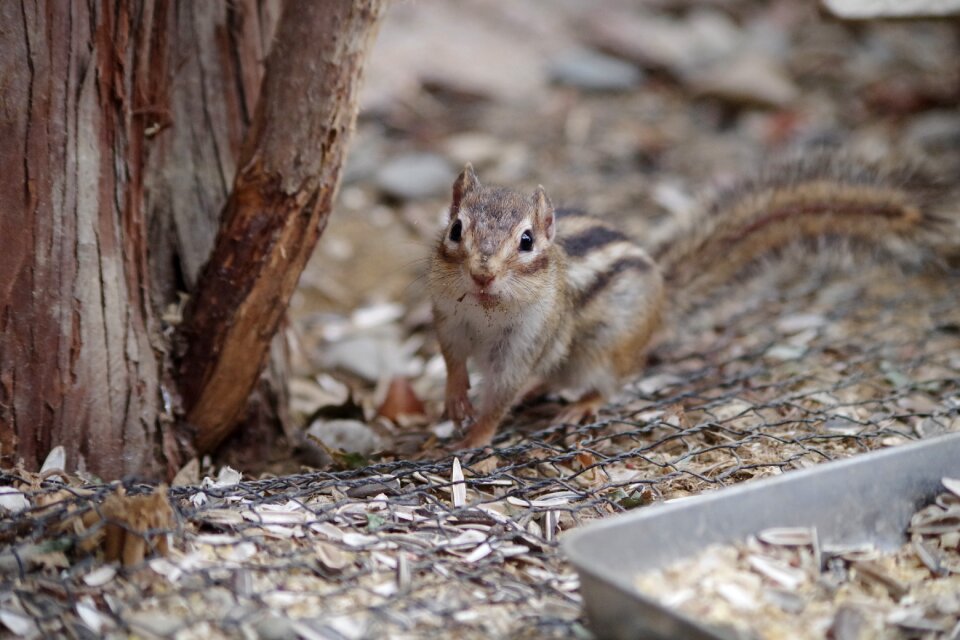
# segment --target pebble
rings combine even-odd
[[[340,419],[342,420],[315,420],[307,429],[308,434],[316,438],[328,448],[363,455],[368,455],[380,449],[383,443],[381,438],[368,424],[355,420]]]
[[[776,322],[777,330],[785,334],[793,334],[812,329],[818,329],[828,324],[827,318],[820,314],[810,313],[797,313],[783,317]]]
[[[186,622],[169,612],[148,610],[149,611],[136,611],[126,615],[124,621],[135,635],[141,634],[162,637],[170,637]]]
[[[729,102],[774,107],[785,107],[796,101],[800,94],[799,89],[781,66],[768,57],[750,52],[745,52],[731,60],[722,62],[693,72],[687,76],[686,81],[692,91],[698,94],[715,97]]]
[[[470,162],[479,167],[489,164],[499,159],[502,151],[508,144],[503,141],[486,133],[478,132],[467,132],[451,136],[445,141],[444,146],[447,155],[460,165]]]
[[[388,376],[402,371],[406,359],[395,326],[381,331],[369,331],[346,336],[328,345],[320,355],[326,367],[342,369],[369,381],[377,381],[383,376]]]
[[[938,110],[925,113],[914,118],[906,128],[905,137],[906,142],[929,151],[946,151],[960,146],[960,115],[954,111],[944,110]]]
[[[356,135],[349,147],[343,170],[343,183],[347,185],[370,180],[383,164],[386,151],[384,141],[384,135],[382,130],[376,129],[373,135],[364,130]]]
[[[677,77],[681,77],[706,63],[727,57],[740,47],[743,35],[735,23],[728,17],[718,11],[700,10],[681,20],[677,20],[643,12],[609,11],[601,12],[586,25],[586,37],[589,42],[602,49],[639,65],[667,70]]]
[[[824,0],[823,4],[832,13],[842,18],[857,19],[888,17],[910,17],[943,16],[960,14],[960,0]]]
[[[631,89],[639,85],[643,78],[642,72],[630,63],[588,49],[575,49],[561,54],[548,65],[548,74],[554,82],[586,91],[623,91]]]
[[[271,612],[254,622],[254,629],[259,637],[265,640],[294,640],[300,637],[293,628],[292,622],[286,617]]]
[[[378,187],[389,196],[402,200],[417,200],[446,194],[457,174],[445,159],[438,155],[430,153],[409,153],[392,158],[376,173],[375,180]]]
[[[517,140],[509,142],[483,133],[468,132],[448,138],[444,146],[444,150],[449,158],[459,167],[470,161],[479,172],[482,181],[503,184],[513,184],[521,181],[527,177],[531,171],[533,159],[527,146]]]

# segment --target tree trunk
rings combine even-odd
[[[101,3],[0,1],[0,236],[0,466],[22,461],[35,469],[54,445],[66,447],[69,468],[84,468],[103,477],[170,475],[189,446],[174,430],[175,388],[166,371],[169,329],[161,320],[163,310],[194,282],[211,249],[219,215],[237,166],[237,158],[259,90],[262,60],[278,13],[276,1],[239,0],[171,3],[160,0],[107,0]]]
[[[227,203],[211,260],[203,271],[188,310],[184,330],[186,348],[178,374],[188,422],[196,429],[196,443],[200,452],[212,450],[230,433],[262,368],[271,342],[301,273],[327,221],[335,195],[344,154],[356,117],[358,88],[366,52],[374,36],[384,7],[383,0],[339,0],[335,2],[289,1],[278,24],[277,40],[267,59],[264,85],[230,198]]]

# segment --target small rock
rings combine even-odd
[[[918,435],[922,438],[930,438],[950,432],[944,420],[939,418],[927,417],[918,423],[915,428]]]
[[[361,329],[366,329],[386,325],[402,318],[405,312],[405,308],[401,305],[396,303],[380,303],[359,308],[351,313],[351,321],[354,327]]]
[[[326,347],[321,355],[324,365],[330,368],[339,368],[369,381],[376,381],[385,376],[401,372],[405,363],[405,356],[395,327],[390,326],[376,331],[364,332],[346,336]]]
[[[270,613],[254,622],[254,629],[259,637],[265,640],[293,640],[300,637],[293,628],[292,621],[288,618],[274,613]]]
[[[812,329],[817,329],[826,325],[828,321],[823,315],[812,313],[796,313],[782,318],[776,322],[777,330],[785,334],[793,334]]]
[[[634,66],[621,60],[589,50],[579,49],[563,53],[549,65],[548,72],[551,79],[557,83],[574,87],[586,91],[623,91],[636,87],[642,80],[642,73]]]
[[[924,113],[912,119],[905,132],[905,141],[909,144],[915,145],[927,151],[944,151],[957,148],[960,144],[960,114],[953,111],[941,110]]]
[[[802,357],[806,351],[806,348],[785,344],[775,345],[768,349],[765,354],[769,358],[780,361],[789,361],[796,360]]]
[[[362,135],[357,135],[349,147],[342,174],[342,181],[346,185],[371,179],[382,165],[386,151],[382,131],[377,130],[375,135],[370,135],[364,131]]]
[[[667,178],[658,181],[653,184],[651,191],[652,198],[656,204],[678,217],[685,219],[691,215],[697,205],[696,197],[690,193],[690,189],[678,180]]]
[[[498,161],[485,173],[493,183],[510,184],[520,182],[529,176],[533,163],[533,158],[528,148],[521,144],[510,144],[505,146]]]
[[[829,629],[829,636],[841,640],[855,640],[872,637],[874,632],[869,623],[869,617],[860,608],[850,604],[844,604],[839,607]]]
[[[123,622],[130,627],[133,632],[148,635],[163,637],[170,637],[185,624],[183,620],[168,612],[148,610],[150,611],[137,611],[130,613],[124,617]]]
[[[451,136],[444,142],[447,155],[460,165],[470,162],[475,166],[479,167],[496,161],[507,144],[501,140],[485,133],[475,132],[466,132],[461,134]]]
[[[640,392],[645,395],[652,395],[659,392],[665,388],[681,382],[681,378],[668,373],[666,374],[659,374],[647,377],[637,382],[637,387]]]
[[[743,49],[747,34],[726,14],[721,11],[713,9],[702,9],[693,11],[681,24],[688,44],[693,50],[695,62],[702,63],[731,56]]]
[[[374,637],[367,633],[367,624],[356,615],[327,616],[311,619],[303,617],[292,622],[293,628],[300,638],[341,638],[345,640],[359,640],[365,637]]]
[[[388,161],[376,174],[376,185],[389,196],[402,200],[416,200],[445,194],[453,183],[456,173],[441,156],[429,153],[413,153],[399,156]]]
[[[316,420],[307,428],[307,434],[316,438],[325,446],[329,448],[362,455],[368,455],[381,448],[383,443],[381,438],[371,427],[364,423],[356,420]]]
[[[642,66],[666,70],[679,78],[705,63],[730,56],[740,45],[742,34],[736,24],[727,16],[715,10],[699,10],[681,21],[643,12],[628,11],[606,11],[598,13],[586,26],[586,39],[596,47]]]
[[[534,3],[509,2],[500,5],[510,11],[492,11],[487,3],[392,2],[389,18],[383,21],[367,65],[360,101],[362,113],[393,113],[400,106],[416,99],[424,85],[443,94],[451,94],[501,102],[528,104],[541,99],[546,82],[542,72],[541,54],[558,36],[539,28],[541,23],[553,17]]]
[[[799,90],[780,65],[765,56],[746,52],[732,60],[724,61],[703,69],[695,71],[687,75],[686,82],[695,93],[714,97],[731,102],[776,107],[784,107],[795,101],[800,95]]]
[[[322,373],[317,380],[301,378],[294,378],[289,381],[290,401],[290,409],[295,415],[307,416],[319,409],[325,407],[342,405],[349,399],[349,389],[342,383]],[[328,380],[330,384],[325,384]]]
[[[441,439],[446,439],[452,437],[456,429],[455,425],[452,421],[448,420],[433,425],[430,429],[435,436]]]
[[[960,14],[960,0],[823,0],[824,6],[832,13],[840,18],[857,19],[888,17],[908,17],[941,16]]]

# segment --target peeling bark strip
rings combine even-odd
[[[179,368],[180,387],[189,423],[197,429],[196,444],[200,451],[212,450],[230,433],[262,369],[269,346],[302,271],[326,223],[338,185],[344,152],[356,118],[358,90],[366,55],[384,9],[384,0],[337,0],[333,1],[291,0],[285,6],[268,59],[259,102],[241,154],[240,170],[223,214],[213,253],[201,274],[183,327],[186,349]]]

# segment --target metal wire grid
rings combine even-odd
[[[102,584],[90,577],[103,567],[101,551],[80,552],[81,541],[97,534],[99,526],[80,532],[63,525],[101,504],[116,487],[47,480],[19,471],[0,474],[0,485],[19,486],[33,507],[0,520],[0,612],[29,622],[21,633],[78,637],[116,636],[357,638],[362,637],[586,637],[575,576],[558,551],[557,534],[587,521],[651,503],[960,428],[960,325],[953,285],[940,281],[913,287],[908,277],[877,293],[857,279],[840,300],[826,295],[820,281],[758,296],[719,319],[705,319],[660,348],[647,376],[626,389],[597,423],[576,427],[550,424],[524,410],[500,440],[501,448],[463,463],[464,482],[454,482],[451,459],[393,460],[356,470],[308,473],[219,486],[171,488],[169,494],[178,520],[169,532],[174,552],[119,571]],[[154,491],[153,486],[129,485],[129,494]],[[466,506],[453,506],[457,491],[466,492]]]

